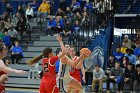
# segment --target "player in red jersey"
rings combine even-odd
[[[57,40],[59,41],[62,51],[62,53],[56,56],[54,56],[53,51],[51,48],[46,48],[43,50],[43,54],[40,54],[42,55],[36,57],[29,61],[28,62],[29,64],[33,64],[40,60],[42,57],[43,55],[44,57],[42,61],[43,75],[40,86],[39,92],[42,93],[59,93],[59,90],[57,86],[56,85],[56,69],[55,64],[57,60],[61,58],[65,55],[64,50],[64,45],[62,41],[62,39],[58,34],[57,36]]]
[[[2,59],[6,57],[7,53],[7,49],[5,45],[2,43],[0,43],[0,93],[5,93],[5,90],[4,83],[7,79],[9,77],[5,74],[12,73],[16,73],[21,75],[27,72],[25,72],[25,71],[13,69],[9,67],[5,66],[5,65]]]
[[[74,78],[81,84],[81,81],[80,68],[82,72],[83,77],[82,75],[82,79],[85,83],[85,71],[83,66],[83,62],[79,62],[75,67],[71,67],[70,73],[70,77],[71,76]],[[76,56],[75,57],[76,53],[76,52],[73,46],[72,48],[71,46],[70,51],[70,55],[72,60],[74,61],[78,59],[80,57]],[[73,88],[70,86],[68,86],[68,93],[70,93],[72,88],[73,89],[74,89],[74,93],[80,93],[80,91]]]
[[[6,73],[2,71],[0,71],[0,76],[1,80],[0,85],[0,93],[5,93],[5,89],[4,85],[5,81],[9,80],[8,79],[8,77]]]

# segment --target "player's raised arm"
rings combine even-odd
[[[63,38],[59,35],[56,36],[56,37],[58,41],[60,44],[62,51],[62,53],[58,55],[58,57],[59,59],[63,57],[65,54],[65,49],[62,39]]]

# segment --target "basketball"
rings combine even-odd
[[[83,48],[80,50],[80,54],[84,52],[85,54],[85,58],[87,58],[91,55],[91,51],[87,48]]]

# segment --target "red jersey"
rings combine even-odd
[[[80,82],[81,82],[80,69],[75,69],[77,68],[72,67],[70,71],[70,76],[71,76]],[[74,61],[79,57],[75,56],[76,57],[72,60]]]
[[[2,93],[2,90],[4,93],[5,89],[4,83],[1,83],[0,86],[0,93]],[[5,75],[3,74],[7,74],[5,72],[1,71],[0,72],[0,76]]]
[[[41,82],[43,83],[47,83],[48,79],[56,79],[56,72],[55,74],[56,70],[55,63],[58,59],[58,56],[55,56],[51,58],[44,58],[42,61],[43,72],[43,76]]]

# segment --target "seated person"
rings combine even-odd
[[[21,46],[20,47],[18,41],[15,41],[15,46],[12,47],[12,55],[11,53],[12,64],[16,63],[14,61],[16,58],[16,62],[18,65],[18,60],[22,58],[23,58],[23,54]]]
[[[106,76],[105,75],[104,70],[102,68],[101,69],[97,63],[95,66],[95,69],[93,71],[93,76],[92,87],[92,91],[95,91],[95,87],[96,83],[99,83],[99,92],[102,92],[103,81],[104,81]]]
[[[56,16],[55,18],[55,22],[53,27],[52,28],[52,29],[55,35],[56,34],[57,34],[63,31],[64,25],[63,20],[60,16]]]
[[[138,60],[136,61],[136,65],[139,64],[140,64],[140,55],[138,55]]]
[[[124,92],[128,92],[133,89],[134,76],[134,72],[133,65],[134,64],[128,63],[126,70],[125,68],[124,77],[124,82],[123,80],[124,89],[123,87]]]
[[[3,38],[3,40],[2,40],[7,48],[10,49],[11,47],[11,41],[10,36],[9,36],[7,31],[4,32],[5,36]]]
[[[63,32],[59,33],[63,35],[61,36],[69,36],[70,35],[72,31],[72,27],[71,20],[69,19],[67,19],[64,27]]]
[[[55,25],[55,21],[53,17],[51,16],[50,15],[50,19],[49,19],[47,24],[46,35],[51,35],[52,37],[53,33],[53,30],[52,29]]]
[[[140,64],[136,65],[136,71],[134,81],[134,93],[139,93],[140,91]]]
[[[118,92],[120,92],[121,88],[121,83],[123,74],[123,70],[120,66],[120,64],[121,63],[117,62],[115,63],[115,67],[111,68],[111,70],[109,74],[109,76],[107,80],[107,93],[110,93],[110,82],[117,83],[118,85]]]

